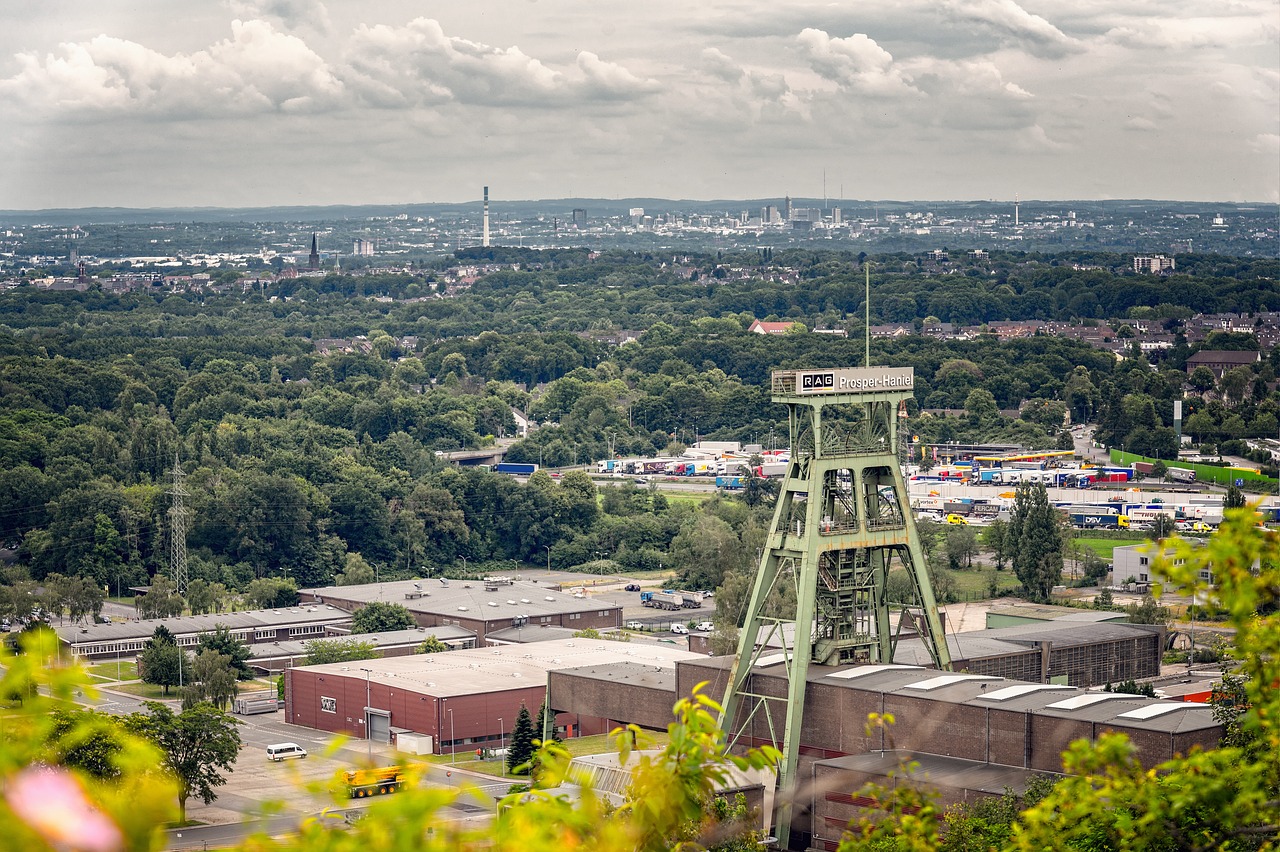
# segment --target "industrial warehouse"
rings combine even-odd
[[[590,599],[584,592],[563,592],[535,582],[502,577],[479,580],[415,580],[307,589],[300,592],[301,599],[354,612],[367,604],[375,602],[400,604],[406,608],[419,626],[429,628],[445,626],[460,627],[475,632],[477,645],[484,645],[489,634],[514,628],[535,630],[544,627],[612,629],[622,627],[622,608],[613,603]]]
[[[1061,772],[1061,754],[1072,741],[1114,731],[1128,735],[1141,762],[1149,766],[1194,748],[1216,746],[1222,731],[1206,705],[1039,683],[896,664],[809,668],[805,717],[800,732],[799,783],[823,780],[795,815],[794,829],[811,834],[815,848],[833,848],[849,818],[866,805],[847,794],[869,780],[881,782],[908,759],[929,771],[921,779],[940,792],[944,804],[1021,790],[1034,775]],[[534,716],[549,697],[558,731],[566,737],[602,733],[624,723],[661,731],[671,724],[673,703],[705,681],[704,693],[718,699],[723,693],[733,658],[712,658],[669,647],[577,639],[290,669],[286,674],[286,714],[291,723],[400,743],[404,750],[445,754],[504,747],[522,705]],[[782,663],[756,664],[746,685],[753,693],[784,697],[788,684]],[[777,742],[778,732],[762,714],[744,726],[737,747]],[[867,718],[872,713],[894,716],[893,726],[867,731]]]
[[[620,683],[641,684],[656,691],[667,715],[662,727],[668,723],[676,685],[675,664],[699,656],[673,646],[640,644],[579,638],[372,660],[292,668],[285,673],[285,721],[331,732],[345,732],[383,742],[398,742],[403,734],[429,739],[423,750],[439,754],[502,746],[522,706],[535,716],[546,699],[549,672],[601,665],[622,666]],[[576,713],[572,707],[557,708],[556,727],[565,736],[594,735],[631,721],[630,713],[605,716]]]

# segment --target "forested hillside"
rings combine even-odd
[[[462,287],[445,285],[445,268],[388,276],[295,278],[234,292],[48,292],[25,286],[0,295],[0,542],[8,550],[7,587],[52,576],[85,576],[114,591],[167,571],[168,474],[176,458],[188,476],[191,575],[226,596],[261,578],[284,578],[300,586],[513,561],[568,567],[602,559],[627,568],[707,566],[691,556],[693,543],[717,540],[722,558],[697,579],[710,586],[752,560],[762,510],[723,500],[698,508],[634,486],[607,490],[602,502],[586,475],[536,476],[526,485],[485,472],[446,468],[435,452],[478,446],[515,432],[514,408],[544,426],[512,447],[507,458],[563,467],[605,457],[676,451],[699,438],[785,443],[784,413],[769,402],[768,375],[776,368],[862,363],[863,273],[858,256],[796,252],[770,260],[499,250],[463,254],[462,263],[519,262]],[[1123,360],[1087,344],[1043,334],[1005,342],[982,333],[967,341],[909,335],[872,345],[873,362],[914,367],[917,381],[910,432],[924,440],[996,439],[1047,448],[1065,440],[1063,419],[1098,421],[1107,441],[1147,455],[1173,455],[1172,401],[1183,398],[1189,347],[1183,339],[1155,366],[1135,350]],[[1188,273],[1163,278],[1115,272],[1121,258],[1007,256],[960,261],[939,272],[914,257],[874,257],[873,322],[981,322],[1021,317],[1144,318],[1173,330],[1195,311],[1280,309],[1273,262],[1189,256]],[[1277,432],[1276,351],[1187,400],[1196,441],[1222,442]],[[852,330],[849,339],[807,332],[764,337],[745,330],[754,318]],[[320,354],[315,342],[339,337],[355,351]],[[1258,347],[1251,334],[1236,334],[1231,348]],[[951,416],[921,416],[922,409],[952,409]]]

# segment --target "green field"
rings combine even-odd
[[[138,678],[136,662],[132,660],[123,660],[118,663],[116,661],[102,662],[87,667],[88,673],[95,678],[110,681],[124,680],[122,681],[134,680]]]
[[[474,749],[468,752],[459,751],[456,757],[447,754],[439,755],[424,755],[413,759],[439,765],[450,764],[472,771],[498,776],[502,774],[504,763],[500,760],[475,760]],[[563,741],[561,745],[574,757],[616,752],[615,739],[611,736],[607,734],[572,738]],[[648,743],[640,742],[637,748],[663,748],[667,743],[668,736],[666,732],[646,732],[651,739]]]
[[[1113,551],[1115,547],[1129,545],[1137,542],[1129,540],[1094,538],[1082,538],[1074,539],[1080,546],[1089,548],[1110,563],[1113,559]]]

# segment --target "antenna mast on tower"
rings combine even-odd
[[[185,473],[182,469],[175,452],[175,463],[172,471],[173,483],[168,493],[172,498],[172,504],[168,512],[170,519],[170,553],[173,578],[179,594],[185,596],[188,583],[186,538],[187,528],[187,512],[183,502],[185,497],[190,496],[184,485]]]

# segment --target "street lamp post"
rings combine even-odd
[[[368,761],[372,765],[372,742],[370,726],[369,722],[370,716],[369,710],[371,705],[371,684],[370,680],[371,672],[369,668],[361,667],[361,669],[366,675],[366,702],[364,715],[365,731],[366,736]]]
[[[448,708],[447,712],[449,716],[451,739],[451,764],[456,764],[456,736],[454,727],[453,712],[453,708]]]
[[[500,744],[499,751],[502,752],[504,748],[505,737],[504,722],[503,717],[497,717],[500,725]],[[506,758],[505,754],[501,754],[501,776],[505,776],[505,768]]]

